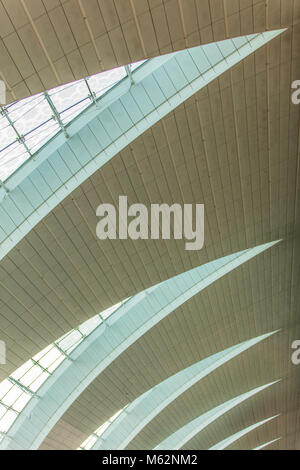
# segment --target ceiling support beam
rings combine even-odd
[[[44,96],[50,107],[53,113],[53,116],[54,118],[57,122],[66,139],[69,139],[69,135],[67,132],[66,128],[61,119],[60,115],[53,102],[48,93],[49,92],[45,92],[44,95]]]

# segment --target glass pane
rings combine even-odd
[[[98,439],[94,436],[90,436],[83,444],[82,447],[87,450],[90,450],[97,440]]]
[[[76,345],[83,340],[82,336],[79,331],[75,330],[73,330],[73,331],[65,336],[60,340],[57,341],[57,343],[62,350],[67,353],[71,347],[72,348],[75,344]]]
[[[127,75],[125,67],[120,67],[115,69],[98,74],[88,78],[88,82],[91,89],[96,95],[98,97],[102,95],[107,92],[110,88]]]
[[[37,365],[33,365],[30,370],[19,379],[20,382],[27,387],[28,387],[32,388],[30,386],[33,382],[35,380],[42,374],[42,369]]]
[[[21,165],[25,161],[29,158],[29,154],[24,147],[20,142],[16,142],[4,150],[0,151],[0,179],[3,181]]]
[[[103,319],[105,319],[107,318],[119,308],[125,301],[123,301],[107,309],[100,314]]]
[[[31,359],[25,363],[13,373],[11,375],[15,380],[19,380],[33,365],[33,363]]]
[[[53,113],[48,103],[43,95],[39,95],[34,101],[30,103],[30,106],[23,106],[21,109],[19,105],[17,112],[13,109],[17,106],[13,104],[9,109],[8,113],[20,135],[24,135],[28,133],[39,126],[47,121],[52,117]]]
[[[5,379],[4,381],[0,383],[0,399],[2,399],[2,398],[13,386],[13,385],[9,380]]]
[[[19,118],[20,119],[29,111],[34,107],[43,99],[43,94],[39,94],[22,100],[20,100],[5,107],[8,112],[11,120],[14,122]]]
[[[17,135],[13,128],[9,123],[7,119],[4,116],[0,115],[0,149],[4,148],[8,145],[17,140]],[[0,154],[0,159],[1,157],[1,152]]]
[[[31,395],[29,394],[24,392],[16,401],[14,404],[14,408],[17,412],[21,412],[29,401],[30,401],[31,397]]]
[[[101,426],[97,429],[96,434],[99,436],[101,436],[110,425],[111,424],[110,421],[105,422],[102,426]]]
[[[50,374],[46,372],[42,372],[38,377],[38,378],[31,383],[30,388],[33,392],[36,392],[47,379],[48,378]]]
[[[1,418],[3,417],[7,410],[7,408],[0,403],[0,421],[1,423]]]
[[[33,355],[33,360],[35,360],[37,362],[49,352],[53,347],[53,345],[51,344],[44,349],[34,356]]]
[[[0,432],[7,432],[15,420],[18,414],[11,410],[7,410],[3,417],[0,420]]]
[[[91,99],[87,98],[84,100],[67,110],[62,112],[61,117],[61,119],[64,125],[68,124],[69,122],[77,116],[87,107],[91,104]]]
[[[54,111],[52,110],[43,93],[34,96],[9,105],[2,109],[7,110],[9,116],[19,134],[25,136],[25,142],[31,154],[35,153],[55,135],[61,130],[57,122],[54,118]],[[124,66],[87,78],[88,86],[85,80],[79,80],[75,82],[55,88],[49,91],[49,95],[64,125],[66,125],[76,117],[91,104],[90,92],[97,97],[101,96],[127,75]],[[24,162],[30,157],[22,143],[17,141],[17,134],[12,127],[5,116],[0,114],[0,179],[4,181]],[[133,69],[139,66],[143,61],[133,64]]]
[[[84,80],[79,80],[79,81],[53,89],[48,93],[51,99],[58,112],[60,113],[69,108],[83,99],[88,97],[89,91]]]
[[[48,371],[51,373],[63,362],[66,357],[63,355],[61,355],[52,365],[48,367]]]
[[[54,136],[60,131],[60,127],[55,120],[51,119],[51,120],[42,125],[41,127],[32,132],[27,136],[25,138],[25,142],[31,153],[33,154],[37,151]]]
[[[114,415],[110,418],[110,422],[112,422],[116,420],[117,418],[122,412],[124,408],[120,410]]]
[[[98,325],[102,323],[102,321],[101,319],[98,315],[88,320],[81,325],[79,327],[80,332],[85,335],[87,335],[93,331]]]
[[[146,62],[147,62],[147,60],[143,60],[141,61],[136,62],[132,64],[131,65],[131,70],[133,71],[140,67],[142,65]]]
[[[3,397],[2,402],[4,404],[10,407],[12,406],[14,402],[18,399],[23,392],[22,391],[17,385],[14,385],[10,391]]]
[[[58,350],[58,349],[53,346],[49,352],[43,357],[39,360],[39,364],[44,368],[46,369],[62,355]]]

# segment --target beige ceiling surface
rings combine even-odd
[[[283,436],[283,444],[286,431],[289,427],[290,434],[294,436],[294,442],[290,442],[287,448],[292,449],[297,449],[296,435],[299,428],[299,412],[298,414],[299,400],[295,409],[292,403],[287,403],[284,412],[278,403],[283,403],[283,398],[286,394],[286,387],[299,387],[299,381],[294,377],[297,380],[282,383],[280,391],[280,385],[274,385],[261,394],[255,396],[244,402],[211,424],[206,429],[184,445],[183,449],[196,450],[206,450],[230,436],[248,427],[265,419],[275,417],[275,418],[253,430],[227,447],[228,450],[242,450],[253,449],[258,446],[277,438]],[[276,418],[280,411],[282,413]]]
[[[291,24],[293,0],[183,0],[0,0],[0,78],[6,82],[8,91],[8,101],[14,101],[37,93],[47,89],[109,69],[148,58],[208,42],[222,40],[227,37],[237,36],[285,26]]]
[[[0,369],[2,379],[32,355],[69,330],[114,303],[149,286],[200,264],[242,249],[281,238],[285,239],[281,244],[218,281],[157,326],[105,371],[72,406],[43,444],[44,448],[59,448],[64,435],[64,447],[73,448],[122,406],[156,383],[186,366],[235,343],[276,328],[284,328],[285,333],[250,351],[207,378],[193,390],[187,392],[148,426],[131,445],[152,446],[158,430],[172,432],[204,410],[255,386],[280,377],[286,379],[272,391],[263,393],[261,407],[255,405],[257,397],[251,399],[258,420],[263,419],[267,393],[274,393],[280,410],[292,417],[298,406],[297,383],[290,360],[290,345],[296,332],[299,276],[299,108],[291,103],[291,81],[300,78],[300,1],[279,0],[259,1],[141,1],[92,1],[1,1],[12,22],[1,20],[5,17],[0,13],[0,70],[17,97],[25,96],[106,68],[206,42],[289,25],[288,31],[252,55],[186,102],[140,137],[82,185],[47,217],[0,262],[0,333],[8,347],[7,366]],[[186,252],[181,241],[98,241],[95,234],[96,222],[95,209],[102,202],[117,202],[119,194],[128,194],[129,202],[204,203],[206,214],[205,248],[198,252]],[[231,413],[225,426],[206,438],[212,445],[240,429],[248,415],[237,411]],[[288,437],[277,444],[293,447],[297,430],[295,420],[280,418],[279,430]],[[152,363],[159,357],[165,358],[160,367],[153,368]],[[89,14],[88,8],[100,7],[98,16]],[[142,373],[142,356],[149,373]],[[30,61],[20,44],[20,39],[29,52]],[[37,61],[35,57],[36,40],[40,48]],[[203,445],[199,433],[194,445]],[[190,321],[192,328],[183,336]],[[104,20],[103,27],[99,19],[100,11]],[[243,313],[247,316],[247,321],[240,321]],[[63,20],[65,10],[69,24]],[[136,370],[141,370],[137,381]],[[248,380],[243,370],[249,371]]]
[[[244,393],[255,387],[262,385],[273,379],[273,374],[260,371],[259,363],[262,369],[266,368],[261,354],[266,355],[264,348],[258,348],[257,354],[253,354],[254,349],[247,354],[247,362],[240,357],[227,364],[186,392],[171,405],[162,412],[158,419],[154,419],[138,436],[128,447],[128,449],[137,449],[141,448],[152,449],[176,430],[194,419],[225,401],[229,400],[240,394]],[[290,401],[283,406],[288,389],[295,391],[299,386],[296,372],[293,378],[286,379],[247,399],[247,401],[237,406],[215,422],[218,426],[217,432],[213,433],[212,427],[214,423],[198,434],[198,439],[193,439],[184,445],[182,449],[206,449],[246,427],[284,411],[292,406]],[[288,422],[281,420],[280,435],[295,431],[296,417],[293,413]],[[256,382],[249,380],[253,373],[257,377]],[[207,436],[213,435],[211,442],[207,442]],[[253,367],[248,366],[251,360],[255,363]],[[205,443],[200,440],[202,435],[206,438]],[[257,445],[266,442],[263,438]],[[299,402],[294,401],[298,409]]]
[[[291,44],[295,42],[295,33],[288,31],[193,97],[139,138],[83,184],[47,217],[0,262],[0,331],[8,347],[8,365],[0,370],[3,376],[8,374],[26,359],[80,323],[122,299],[151,285],[205,262],[242,249],[297,233],[297,212],[296,197],[299,118],[299,107],[290,104],[291,63]],[[112,202],[117,205],[119,194],[128,194],[129,203],[138,202],[148,204],[155,202],[204,203],[206,213],[205,248],[197,252],[184,251],[184,241],[99,241],[96,237],[96,208],[102,202]],[[296,56],[293,67],[299,62]]]
[[[174,430],[209,409],[249,389],[280,378],[288,379],[295,374],[297,367],[291,364],[291,344],[300,332],[297,307],[298,303],[299,264],[295,266],[293,286],[291,286],[292,275],[281,269],[293,245],[292,241],[273,248],[222,278],[187,302],[146,334],[101,374],[73,404],[43,443],[42,449],[60,446],[74,448],[81,444],[82,432],[88,436],[116,412],[144,392],[169,376],[208,356],[242,341],[264,333],[282,329],[280,333],[245,352],[239,358],[232,360],[205,380],[210,384],[214,379],[214,385],[205,386],[201,380],[199,392],[193,392],[198,386],[192,387],[190,399],[188,391],[178,399],[148,425],[131,444],[129,448],[150,448],[156,445],[168,435],[170,428]],[[293,387],[283,386],[278,393],[277,412],[287,404],[297,407],[297,383]],[[66,426],[76,430],[66,439],[62,439]],[[197,394],[200,401],[191,404]],[[227,426],[228,435],[235,433]],[[292,291],[293,302],[289,299]]]

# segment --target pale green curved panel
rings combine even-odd
[[[270,417],[252,425],[240,431],[225,439],[211,447],[209,450],[222,450],[224,449],[248,433],[260,426],[261,426],[269,421],[274,419],[280,415],[276,415],[271,417]]]
[[[279,381],[274,381],[253,389],[222,404],[205,413],[187,424],[168,437],[157,446],[156,445],[155,450],[177,450],[181,448],[196,435],[221,416],[244,401],[274,384]]]
[[[39,396],[32,398],[12,426],[0,445],[0,449],[37,449],[52,428],[64,413],[92,381],[121,354],[131,345],[160,321],[192,297],[220,278],[265,250],[279,242],[275,241],[236,253],[208,263],[163,282],[134,296],[123,305],[110,317],[96,328],[69,356],[70,360],[62,363],[39,389]]]
[[[0,187],[0,260],[4,257],[33,227],[89,177],[144,132],[198,91],[220,75],[283,32],[283,30],[262,33],[205,45],[159,57],[148,61],[139,69],[134,72],[134,86],[127,80],[123,80],[101,99],[97,104],[93,104],[71,123],[67,126],[68,140],[62,132],[54,138],[5,181],[5,185]]]
[[[257,447],[252,450],[260,450],[274,443],[275,442],[276,442],[282,438],[280,437],[278,438],[276,438],[272,440]]]
[[[91,450],[107,450],[111,449],[120,450],[125,448],[145,426],[173,401],[200,380],[238,355],[277,332],[272,332],[267,334],[245,341],[202,360],[168,378],[143,394],[125,408],[120,414],[98,439]]]

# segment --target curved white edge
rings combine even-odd
[[[281,437],[277,437],[279,438],[276,438],[259,446],[251,450],[260,450],[276,442],[281,439]]]
[[[123,352],[138,339],[161,320],[193,296],[229,272],[279,242],[275,241],[239,252],[211,262],[174,277],[160,284],[147,295],[147,290],[133,297],[120,307],[116,316],[112,315],[106,322],[97,328],[69,355],[73,361],[65,361],[60,365],[39,390],[39,398],[32,398],[14,423],[0,445],[0,449],[37,449],[56,423],[64,413],[94,379]]]
[[[111,449],[118,450],[125,449],[126,447],[142,429],[173,401],[200,380],[232,359],[256,344],[280,331],[278,330],[243,342],[226,349],[200,361],[168,378],[139,397],[129,405],[121,413],[99,438],[91,449],[94,450],[107,450]]]
[[[56,137],[9,179],[5,183],[8,194],[0,187],[0,228],[3,233],[0,237],[0,260],[52,210],[88,178],[144,132],[205,86],[255,51],[282,33],[285,29],[281,29],[199,46],[151,60],[134,73],[138,83],[128,90],[128,84],[121,82],[101,102],[100,108],[89,109],[68,126],[68,133],[72,136],[66,141],[62,133]],[[56,188],[42,196],[37,197],[37,191],[30,192],[43,177],[50,187]],[[200,58],[194,56],[198,49],[211,60],[209,68],[202,73],[197,66]],[[107,138],[103,148],[91,129],[100,127]],[[160,75],[172,77],[170,89],[166,90],[158,83]],[[48,166],[55,168],[60,175],[60,181],[57,185],[57,175],[52,182]],[[107,120],[115,123],[119,129],[117,133],[106,130]],[[63,177],[64,172],[59,172],[58,161],[62,168],[68,167],[68,177]],[[136,108],[139,112],[127,114],[127,103],[131,103],[131,109]],[[11,207],[16,207],[16,218],[11,211]],[[152,86],[147,83],[151,76]]]
[[[226,448],[233,443],[245,435],[249,433],[253,430],[276,418],[280,415],[278,414],[251,425],[244,429],[240,431],[225,439],[211,447],[209,450],[222,450]]]
[[[230,410],[244,401],[274,384],[280,382],[277,380],[251,390],[228,401],[214,408],[188,423],[184,426],[168,437],[157,446],[156,445],[155,450],[177,450],[181,448],[195,436],[208,426],[210,424]]]

